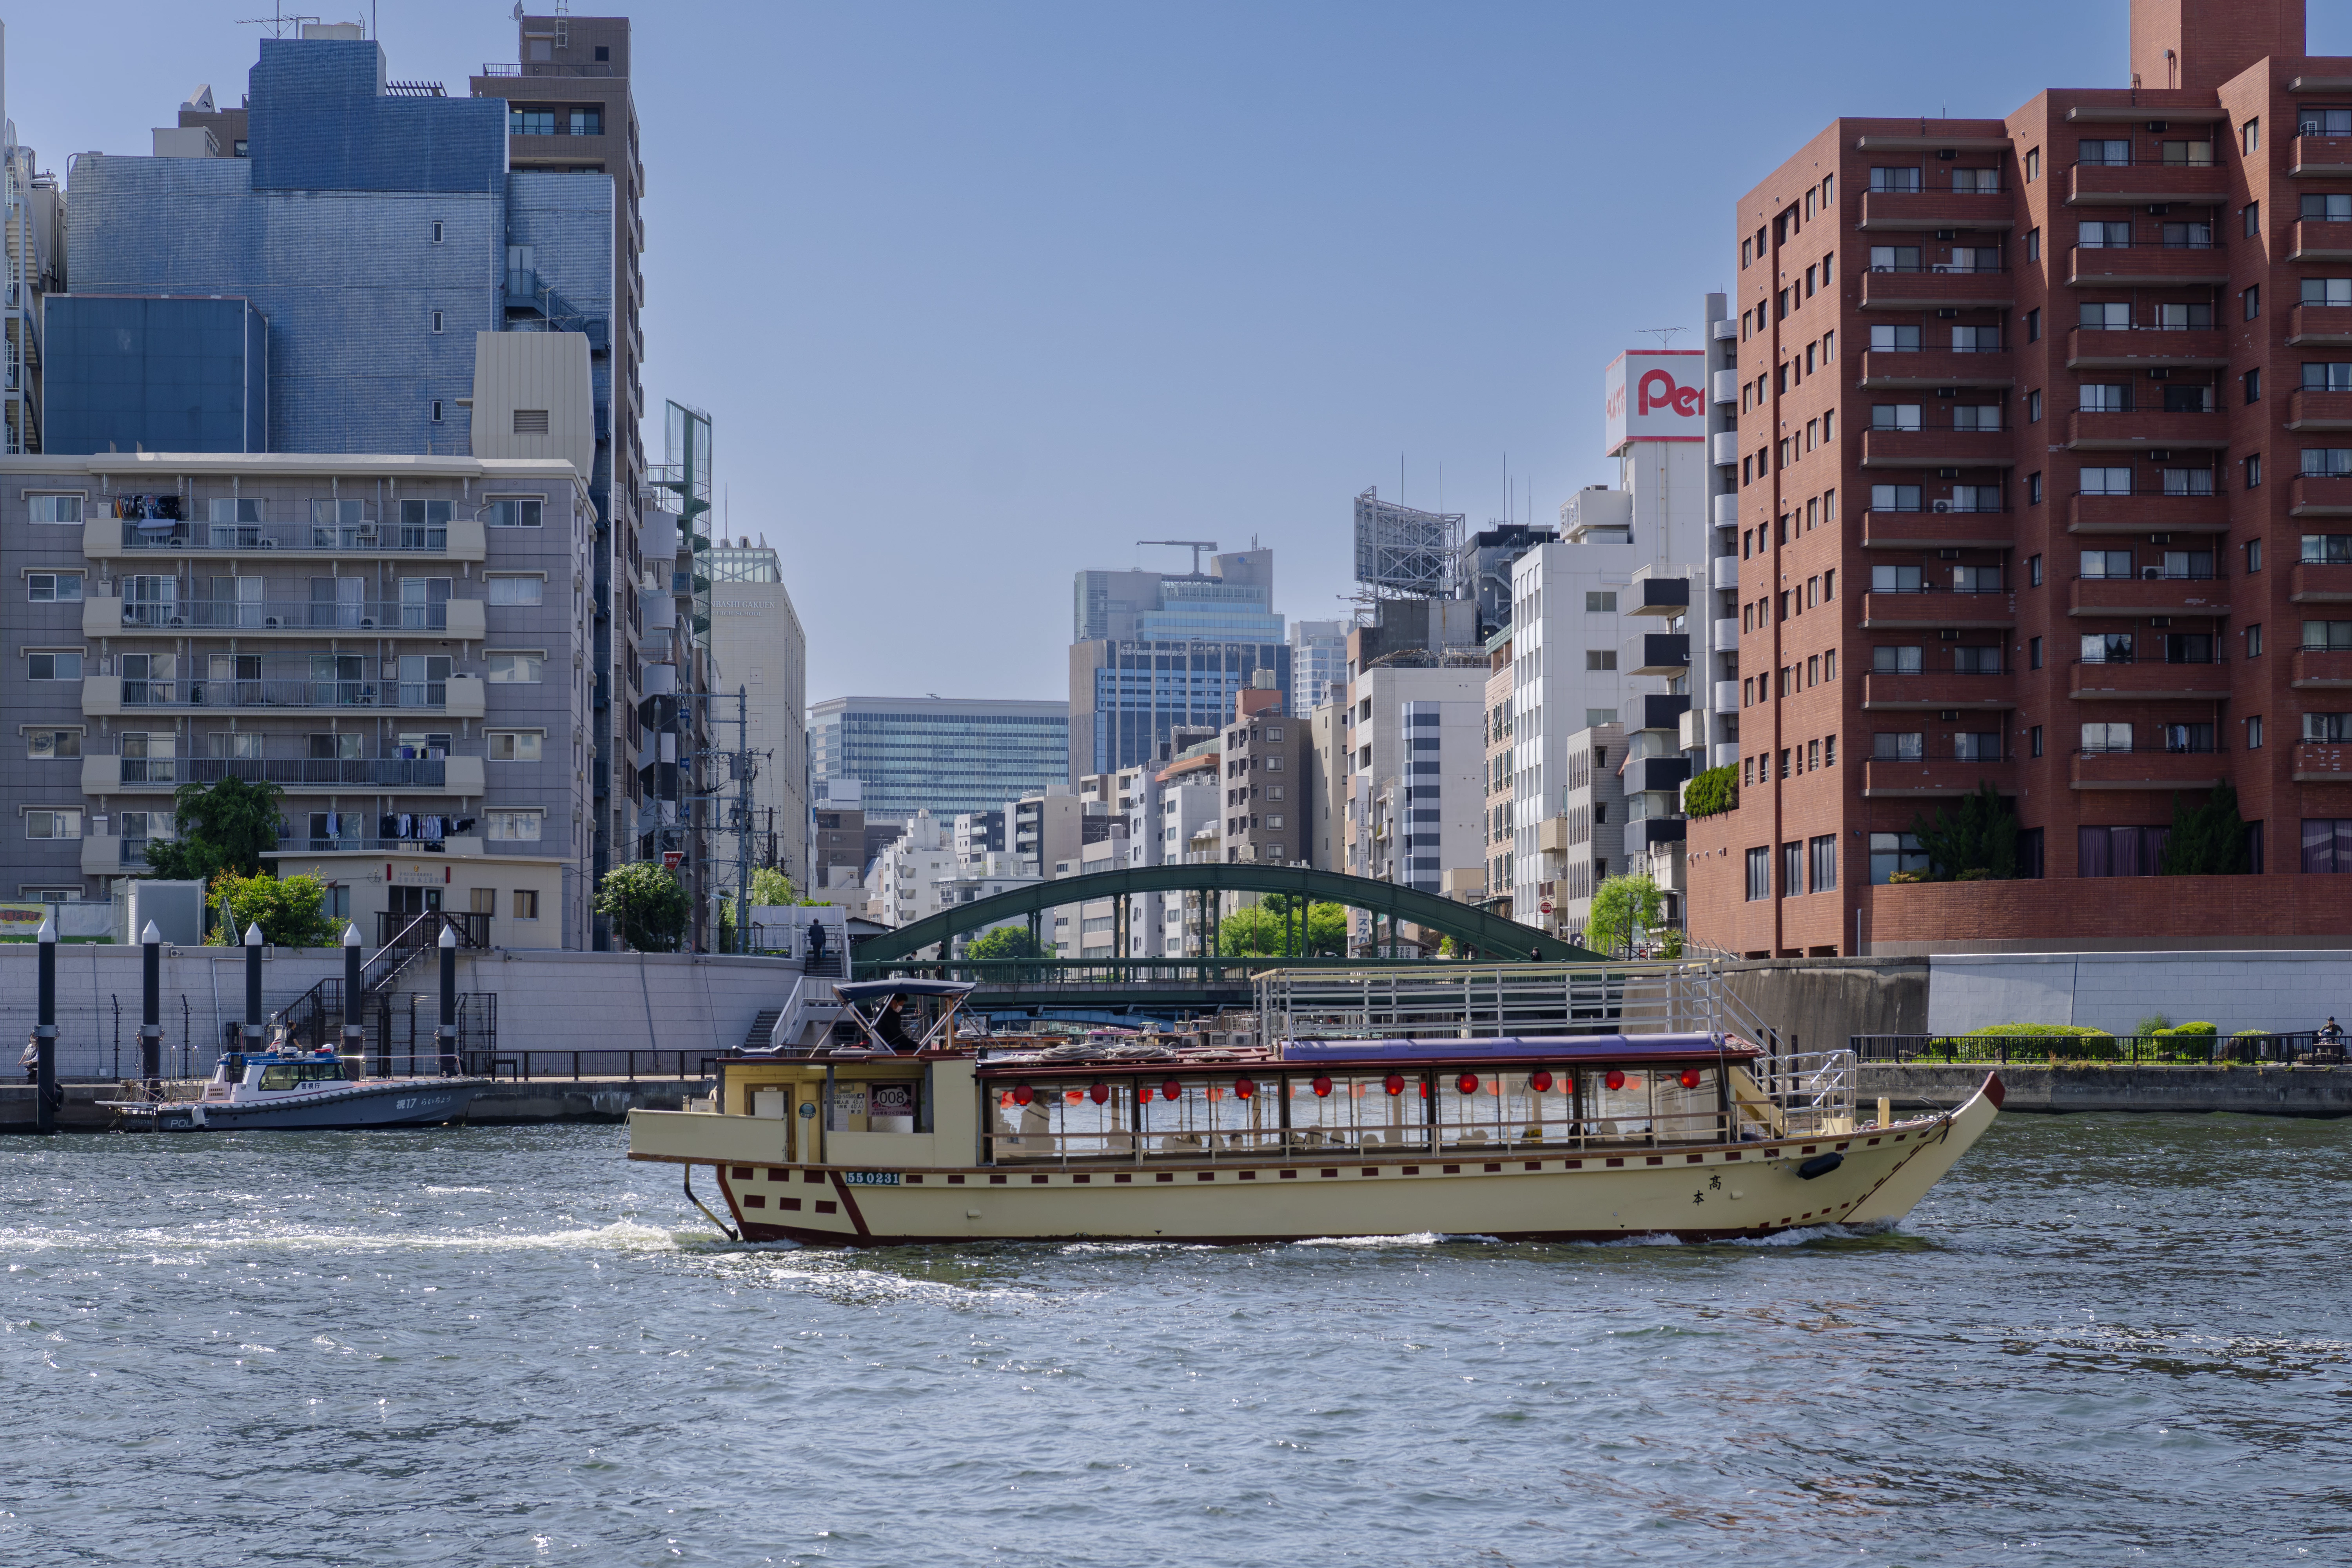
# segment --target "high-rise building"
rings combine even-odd
[[[1070,671],[1068,778],[1114,772],[1152,761],[1175,727],[1222,725],[1231,714],[1234,691],[1252,686],[1259,670],[1271,670],[1286,700],[1294,689],[1283,617],[1272,610],[1274,563],[1271,549],[1213,554],[1207,573],[1081,572],[1076,574]]]
[[[760,756],[753,788],[755,806],[753,864],[781,868],[799,887],[809,886],[810,830],[805,698],[806,641],[773,548],[740,536],[731,545],[721,541],[709,552],[714,651],[720,674],[713,717],[721,743],[733,743],[733,693],[740,689],[747,695],[748,748]],[[733,847],[722,842],[722,856]]]
[[[1003,810],[1008,802],[1057,784],[1066,788],[1068,711],[1062,702],[848,696],[818,702],[809,709],[810,773],[822,795],[825,784],[840,780],[859,780],[866,823],[902,825],[922,809],[946,821],[962,813]]]
[[[2352,900],[2352,795],[2345,783],[2352,652],[2352,58],[2306,58],[2302,0],[2134,0],[2127,87],[2047,89],[2001,120],[1835,120],[1737,204],[1739,421],[1715,458],[1738,477],[1739,804],[1692,826],[1693,934],[1732,952],[1784,954],[2339,942]],[[2015,827],[1986,836],[1983,865],[1936,865],[1913,826],[1989,785]],[[2153,898],[2118,896],[2114,877],[2252,870]],[[2211,811],[2190,837],[2173,827],[2190,808]]]
[[[1345,687],[1349,621],[1336,620],[1293,620],[1288,627],[1292,670],[1290,714],[1303,721],[1310,716],[1314,709],[1332,700],[1334,685]]]
[[[1467,536],[1458,552],[1455,576],[1460,595],[1478,602],[1482,635],[1487,636],[1510,623],[1512,567],[1530,548],[1559,539],[1557,530],[1545,526],[1511,523],[1496,523]]]

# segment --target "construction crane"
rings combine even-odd
[[[1192,574],[1196,576],[1201,574],[1201,552],[1205,550],[1213,553],[1219,548],[1217,542],[1213,541],[1177,540],[1137,541],[1137,545],[1161,545],[1190,548],[1193,552]]]

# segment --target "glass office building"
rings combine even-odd
[[[1002,810],[1007,802],[1068,782],[1068,710],[1066,702],[853,697],[815,703],[810,712],[810,774],[820,796],[835,778],[860,781],[866,823],[904,823],[924,809],[944,822],[961,813]]]

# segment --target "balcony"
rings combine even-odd
[[[222,717],[257,717],[281,713],[332,711],[479,719],[486,714],[485,682],[478,676],[424,681],[194,680],[126,680],[116,675],[91,675],[82,679],[82,710],[86,716],[198,710]]]
[[[2216,752],[2201,752],[2112,748],[2078,751],[2072,755],[2070,787],[2078,790],[2210,790],[2221,781],[2224,769]]]
[[[2230,614],[2226,584],[2216,574],[2202,576],[2157,576],[2077,578],[2073,581],[2068,613],[2072,616],[2133,616],[2175,615],[2218,616]]]
[[[2221,700],[2229,696],[2230,683],[2226,667],[2217,660],[2201,663],[2126,660],[2101,662],[2076,661],[2071,668],[2070,696],[2076,700]]]
[[[2336,306],[2298,304],[2291,307],[2289,333],[2286,342],[2289,347],[2336,347],[2352,346],[2352,306]]]
[[[2007,230],[2014,226],[2014,203],[2011,192],[1965,193],[1926,191],[1910,192],[1872,190],[1864,192],[1857,227],[1864,230],[1894,232],[1969,229]]]
[[[2077,493],[2069,499],[2070,514],[2067,531],[2077,534],[2159,531],[2220,533],[2228,528],[2227,498],[2221,493],[2195,494],[2140,490],[2128,493]]]
[[[2297,561],[2292,564],[2290,572],[2290,602],[2301,604],[2339,604],[2352,602],[2352,563]]]
[[[2291,656],[2291,688],[2303,689],[2352,689],[2352,649],[2303,647],[2294,650]]]
[[[2340,177],[2352,175],[2352,137],[2299,133],[2292,142],[2289,174],[2297,177]]]
[[[2149,448],[2222,449],[2229,445],[2227,421],[2219,409],[2200,412],[2150,409],[2118,412],[2074,412],[2069,416],[2068,446],[2074,450],[2136,451]]]
[[[576,63],[533,61],[520,63],[488,63],[484,65],[479,74],[486,78],[579,78],[609,79],[615,75],[611,63]]]
[[[1709,563],[1709,584],[1713,589],[1722,591],[1735,591],[1738,588],[1740,561],[1737,555],[1727,554],[1712,558]]]
[[[453,519],[445,524],[220,524],[199,521],[152,520],[129,521],[109,516],[91,516],[84,523],[84,553],[93,560],[149,559],[184,555],[226,558],[267,553],[280,561],[390,557],[479,563],[486,559],[486,527],[478,519]]]
[[[2331,517],[2352,516],[2352,475],[2313,475],[2298,474],[2292,477],[2290,494],[2290,515],[2299,517]]]
[[[2017,704],[2009,688],[2008,672],[1984,674],[1943,670],[1901,673],[1873,670],[1864,673],[1863,704],[1864,710],[1964,710],[1991,711],[2013,709]]]
[[[1916,511],[1871,510],[1864,513],[1862,544],[1864,549],[1979,548],[2008,549],[2014,544],[2013,517],[2004,510],[1954,510],[1942,508]]]
[[[1739,681],[1735,680],[1717,680],[1712,685],[1711,710],[1717,714],[1735,714],[1739,710],[1740,703]]]
[[[2015,304],[2016,289],[2012,275],[2005,269],[1958,271],[1923,267],[1908,268],[1871,269],[1864,274],[1860,307],[1864,310],[2006,309]]]
[[[2299,783],[2352,783],[2352,744],[2323,742],[2298,741],[2294,743],[2291,772],[2292,781]]]
[[[482,757],[341,759],[181,757],[125,757],[105,753],[83,758],[81,787],[89,795],[173,790],[187,783],[209,784],[228,777],[276,784],[290,793],[331,793],[389,791],[479,795],[485,787]]]
[[[1678,576],[1643,575],[1638,571],[1633,582],[1622,592],[1620,614],[1630,616],[1650,617],[1686,616],[1690,607],[1691,584],[1689,578]]]
[[[1711,504],[1713,525],[1719,528],[1736,528],[1739,526],[1739,497],[1735,491],[1713,497]]]
[[[1633,663],[1627,673],[1639,676],[1673,676],[1686,673],[1690,663],[1690,638],[1685,634],[1647,634],[1627,640],[1626,651]]]
[[[1906,430],[1872,427],[1863,432],[1863,468],[2010,468],[2015,466],[2007,431],[1936,427]]]
[[[1741,380],[1739,372],[1735,368],[1724,368],[1715,372],[1711,379],[1711,395],[1714,402],[1720,404],[1737,404],[1739,400]]]
[[[407,856],[421,854],[482,855],[485,842],[478,834],[448,836],[436,839],[361,837],[330,837],[286,831],[278,836],[277,847],[259,852],[266,858],[282,856],[318,855],[330,853]],[[398,916],[403,921],[413,917]],[[501,844],[502,850],[513,847]]]
[[[1627,794],[1675,790],[1691,776],[1688,761],[1679,754],[1633,759],[1625,763],[1621,775],[1623,789]]]
[[[1897,798],[1923,798],[1967,795],[1975,793],[1982,783],[1990,781],[2001,795],[2014,795],[2014,763],[2007,760],[1989,762],[1947,758],[1897,760],[1873,758],[1864,759],[1864,797]]]
[[[1740,458],[1739,441],[1737,431],[1717,432],[1710,438],[1712,461],[1717,466],[1737,466]]]
[[[2295,224],[2289,260],[2352,260],[2352,222],[2332,222],[2317,220],[2298,220]]]
[[[479,599],[457,599],[421,604],[389,601],[241,600],[180,600],[127,603],[119,596],[92,596],[84,601],[82,628],[86,637],[159,636],[174,637],[204,633],[258,637],[422,637],[446,640],[481,640],[486,635],[485,604]]]
[[[2131,286],[2220,285],[2227,282],[2230,275],[2226,250],[2217,246],[2183,246],[2136,245],[2120,247],[2073,247],[2068,281],[2071,286],[2105,288]]]
[[[1866,390],[1928,390],[1942,386],[2007,388],[2016,384],[2012,355],[2006,350],[1985,353],[1963,353],[1942,349],[1915,351],[1869,350],[1864,353],[1860,385]]]
[[[2229,362],[2224,336],[2219,330],[2203,328],[2170,329],[2147,326],[2131,328],[2069,329],[2067,361],[2068,369],[2227,368]]]
[[[2187,163],[2151,160],[2126,163],[2076,163],[2071,167],[2066,205],[2116,206],[2158,203],[2218,204],[2228,199],[2228,169],[2218,163]]]
[[[2014,596],[2004,591],[1965,593],[1940,588],[1912,592],[1870,592],[1864,594],[1863,629],[1961,628],[2006,629],[2015,626]]]
[[[2294,431],[2352,431],[2352,390],[2336,391],[2299,388],[2290,394],[2287,429]]]

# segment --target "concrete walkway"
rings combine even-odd
[[[2301,1068],[2276,1066],[2195,1067],[2081,1065],[2054,1067],[2010,1064],[1999,1067],[1864,1063],[1858,1070],[1858,1098],[1864,1108],[1882,1094],[1900,1107],[1954,1106],[1973,1094],[1988,1071],[1999,1070],[2006,1090],[2004,1112],[2061,1113],[2110,1111],[2214,1112],[2326,1118],[2352,1115],[2352,1068]]]
[[[499,1082],[477,1094],[466,1121],[473,1124],[506,1124],[572,1121],[618,1121],[633,1108],[677,1110],[690,1099],[707,1097],[714,1087],[710,1079],[590,1079]],[[97,1102],[123,1097],[119,1085],[68,1084],[58,1121],[62,1131],[103,1132],[112,1126],[116,1113]],[[0,1132],[33,1132],[37,1123],[37,1109],[32,1088],[22,1082],[0,1086]]]

